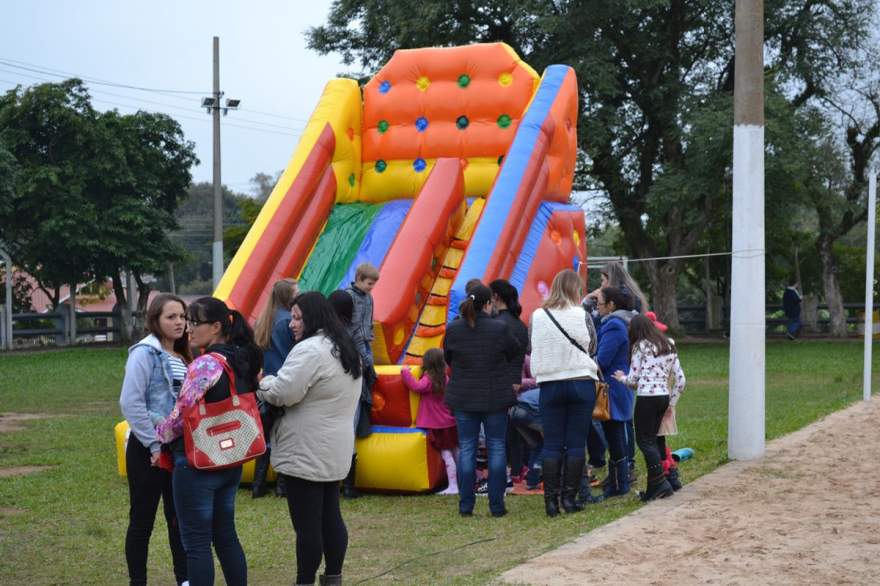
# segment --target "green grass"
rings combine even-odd
[[[51,418],[26,422],[24,430],[0,435],[0,468],[27,465],[49,465],[52,469],[28,476],[0,478],[0,582],[7,584],[119,584],[127,581],[123,549],[128,504],[127,483],[117,475],[112,429],[120,418],[117,402],[126,350],[116,348],[80,349],[0,355],[0,412],[51,414]],[[540,496],[508,497],[509,515],[502,519],[489,518],[485,499],[479,499],[475,518],[460,519],[453,497],[368,496],[342,505],[351,538],[345,569],[347,583],[354,583],[390,571],[367,584],[484,584],[504,570],[639,508],[635,498],[613,499],[576,516],[547,519]],[[807,341],[798,343],[769,342],[767,346],[767,436],[771,439],[795,430],[861,397],[862,343]],[[670,441],[672,448],[691,446],[697,457],[681,466],[686,483],[726,462],[728,348],[722,344],[682,345],[680,353],[689,384],[679,406],[679,435]],[[253,584],[292,583],[295,573],[294,537],[284,501],[271,497],[254,501],[242,490],[237,501],[237,521]],[[173,584],[163,518],[158,514],[150,559],[150,574],[155,583]],[[880,381],[880,352],[874,351],[875,387]]]

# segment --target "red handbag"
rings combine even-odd
[[[238,466],[265,453],[267,447],[254,392],[241,395],[236,392],[235,374],[222,355],[210,354],[221,364],[229,380],[230,397],[218,402],[206,403],[204,396],[184,414],[184,435],[185,452],[189,463],[193,468],[201,470],[219,470]]]

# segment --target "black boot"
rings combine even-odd
[[[268,448],[264,454],[255,459],[253,483],[252,484],[252,498],[261,498],[267,494],[266,481],[266,476],[269,464],[269,452]]]
[[[617,496],[621,496],[626,494],[630,491],[629,476],[629,467],[626,458],[622,458],[621,460],[613,462],[609,462],[609,482],[603,489],[603,495],[605,499]]]
[[[349,499],[359,498],[361,495],[355,486],[356,478],[356,465],[357,457],[354,453],[351,460],[351,466],[348,474],[343,481],[342,490],[342,494],[344,498]]]
[[[575,513],[584,510],[584,505],[578,502],[577,496],[581,483],[585,462],[585,457],[567,457],[565,461],[564,479],[563,483],[561,504],[566,513]]]
[[[604,499],[603,495],[595,496],[591,493],[592,486],[589,477],[584,476],[581,480],[580,488],[578,493],[577,502],[582,505],[595,504],[603,501]]]
[[[286,498],[287,496],[286,486],[284,478],[281,474],[277,474],[276,480],[275,491],[276,496],[282,498]]]
[[[678,491],[682,488],[682,484],[680,480],[678,471],[677,467],[675,467],[670,469],[666,477],[667,480],[674,491]]]
[[[560,479],[560,471],[561,459],[544,459],[542,462],[542,470],[544,490],[545,511],[548,517],[556,517],[559,513]]]
[[[648,469],[648,475],[647,490],[640,497],[643,502],[649,501],[662,498],[666,498],[674,493],[672,487],[665,477],[661,463]]]
[[[329,575],[319,575],[319,582],[320,586],[342,586],[342,574],[327,576]]]

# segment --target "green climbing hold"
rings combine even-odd
[[[387,168],[387,164],[386,161],[380,159],[376,161],[374,166],[376,171],[376,172],[381,173]]]
[[[385,133],[388,129],[389,127],[389,123],[385,120],[380,120],[377,125],[377,127],[380,133]]]
[[[468,117],[464,116],[459,116],[456,121],[456,126],[457,124],[458,129],[462,130],[468,127],[469,123]]]
[[[356,178],[354,173],[351,173],[348,178],[348,182],[351,187],[354,187],[356,182]]]
[[[510,126],[512,122],[512,120],[510,116],[506,114],[502,114],[497,118],[497,123],[500,128],[506,128]]]
[[[463,74],[458,77],[458,83],[459,87],[464,88],[466,88],[470,83],[471,79],[467,74]]]

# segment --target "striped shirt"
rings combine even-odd
[[[172,372],[173,386],[175,394],[180,390],[188,368],[181,358],[169,354],[169,358]]]

